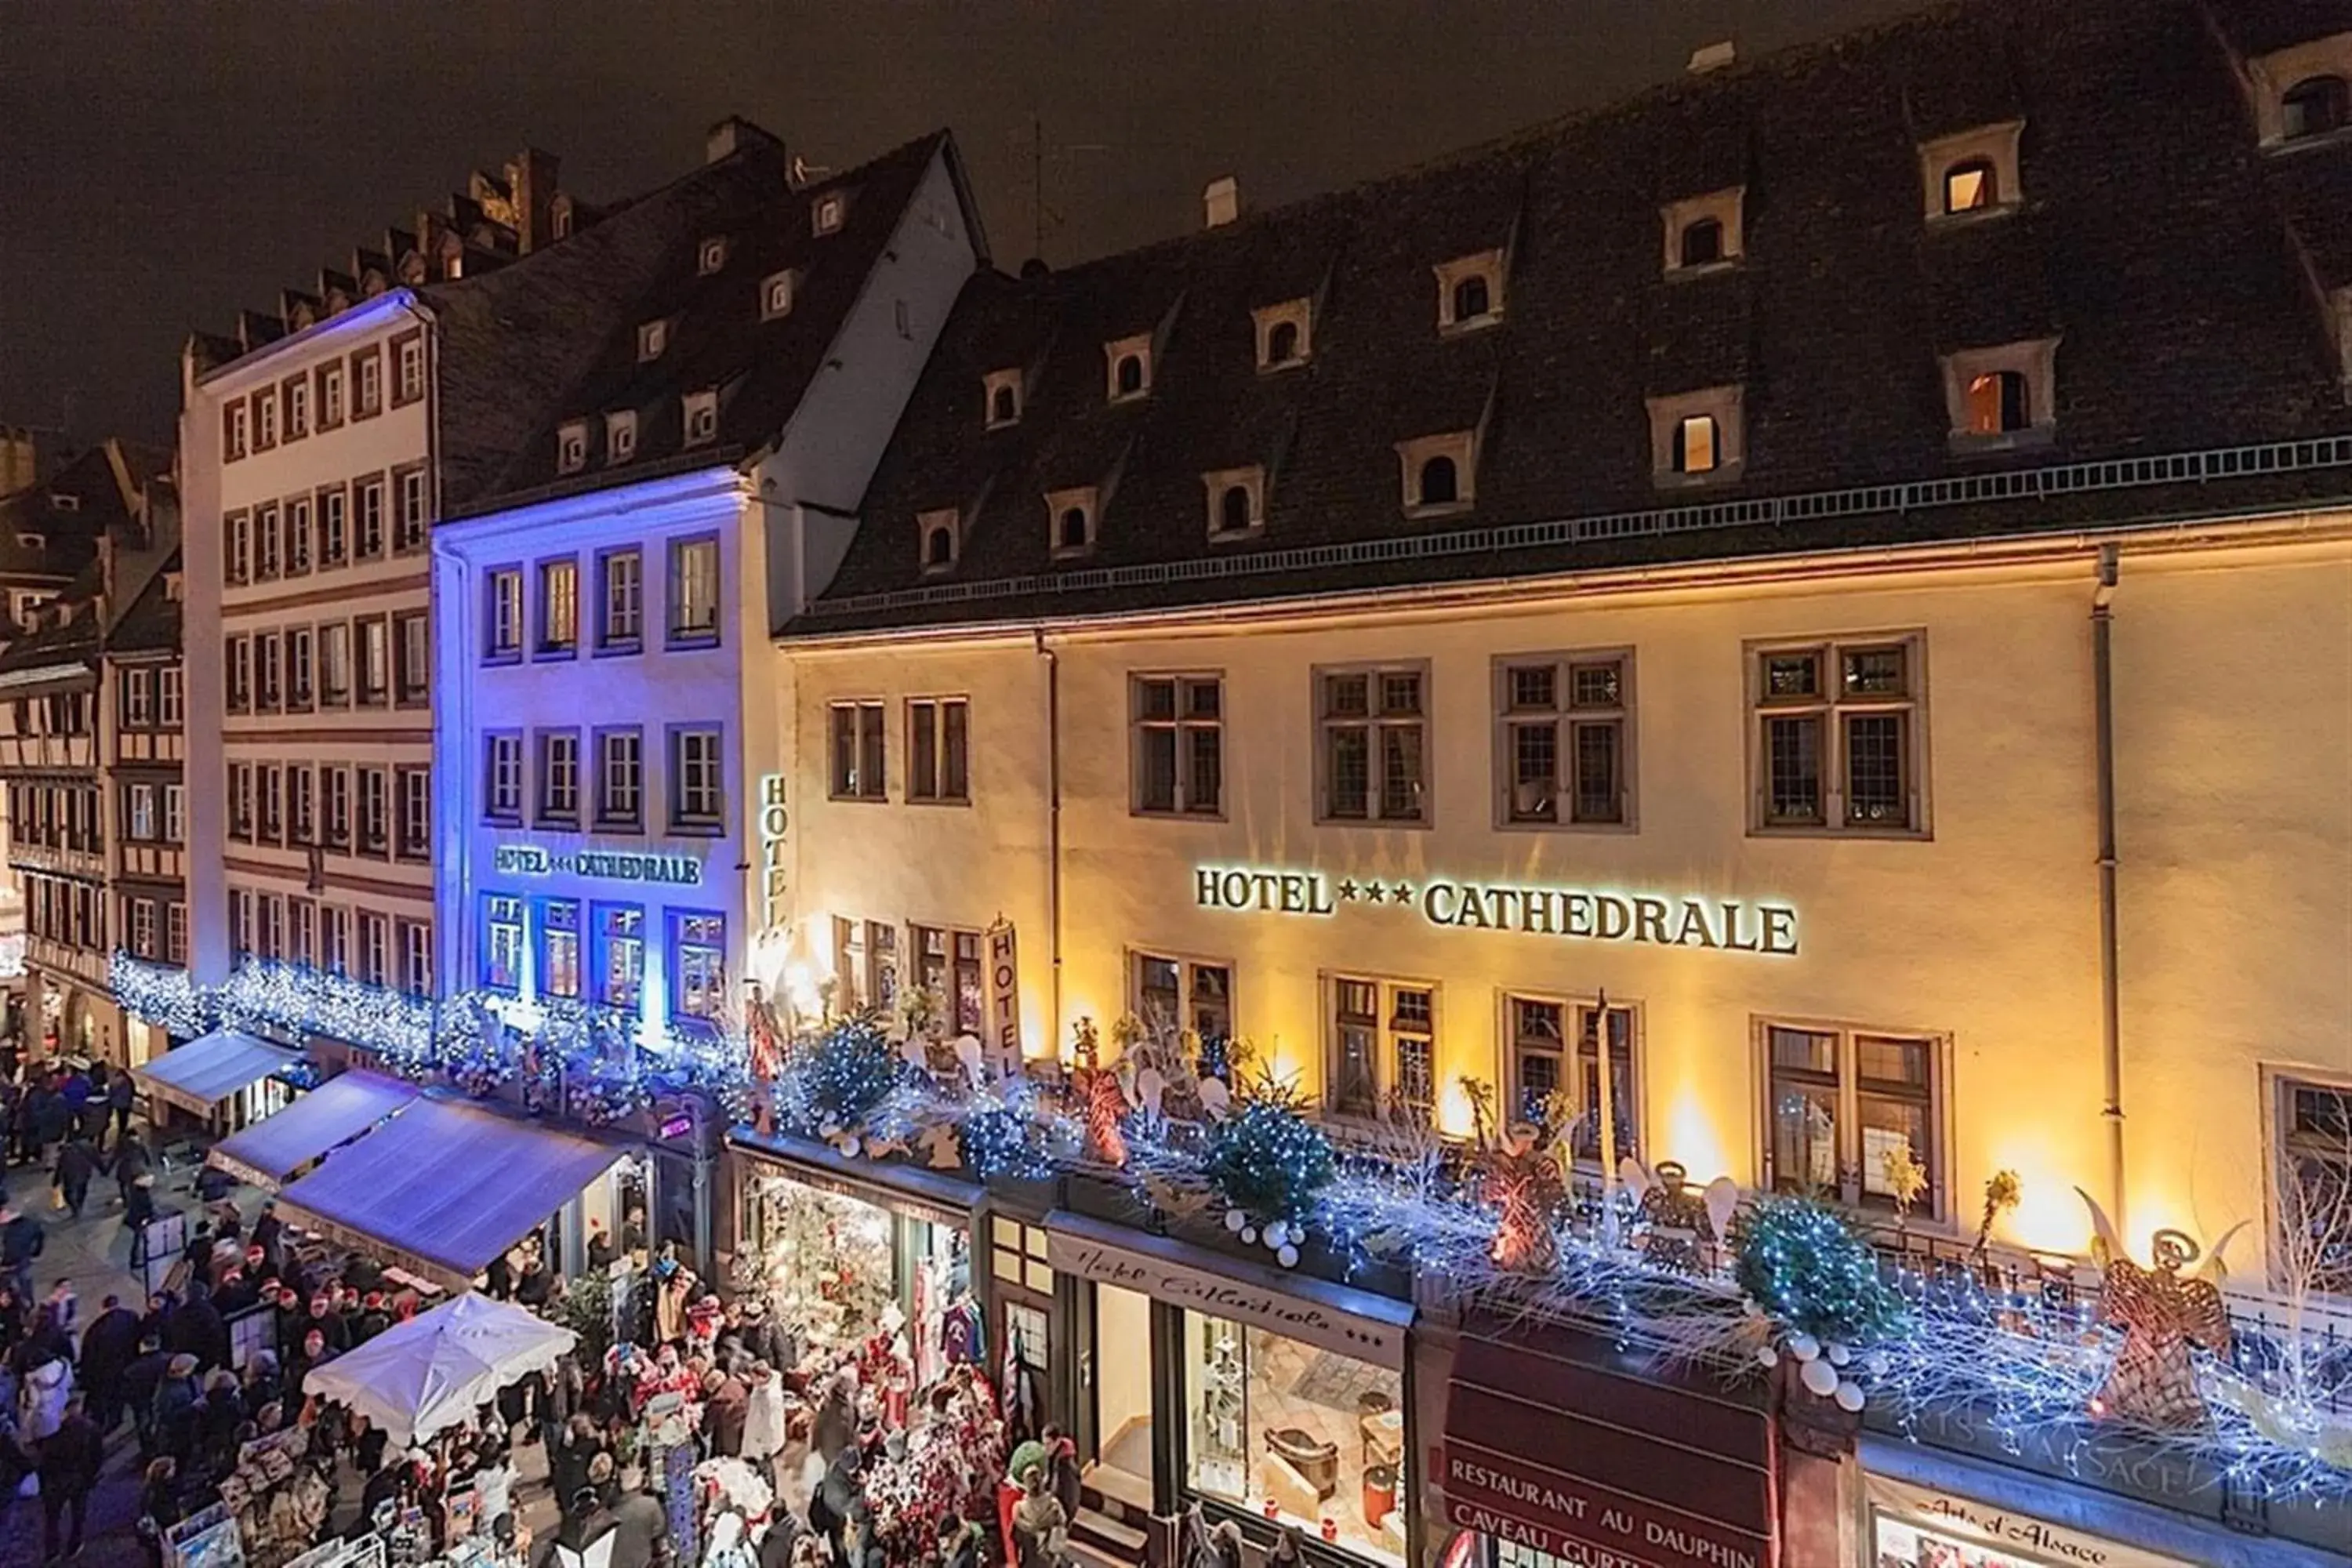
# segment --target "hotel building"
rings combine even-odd
[[[2246,1220],[2229,1260],[2241,1290],[2291,1284],[2280,1195],[2340,1190],[2352,1154],[2352,259],[2339,212],[2352,37],[2339,11],[2165,4],[1977,6],[1689,81],[1405,175],[1260,214],[1213,184],[1202,233],[1046,276],[976,275],[963,293],[875,478],[845,560],[811,605],[779,605],[771,746],[744,767],[789,780],[776,969],[803,994],[893,1007],[916,985],[980,1033],[990,932],[1012,959],[1021,1048],[1066,1059],[1082,1022],[1235,1041],[1347,1134],[1398,1116],[1466,1135],[1478,1100],[1559,1129],[1596,1184],[1623,1158],[1844,1201],[1926,1256],[1989,1239],[2030,1273],[2087,1249],[2093,1195],[2138,1255],[2160,1226],[2211,1244]],[[1099,1496],[1160,1518],[1191,1502],[1314,1520],[1253,1468],[1261,1443],[1334,1470],[1341,1556],[1621,1549],[1644,1563],[1763,1561],[1754,1530],[1669,1548],[1494,1523],[1404,1445],[1426,1536],[1408,1544],[1370,1502],[1376,1444],[1351,1382],[1287,1342],[1218,1334],[1087,1262],[1087,1231],[999,1219],[998,1328],[1038,1342]],[[1781,1563],[1937,1563],[1936,1520],[2007,1509],[2055,1523],[2045,1540],[2135,1563],[2303,1562],[2347,1549],[2339,1511],[2102,1472],[1947,1433],[1915,1447],[1874,1431],[1830,1481],[1784,1476],[1782,1504],[1831,1496]],[[1248,1393],[1242,1465],[1202,1432],[1238,1372]],[[1444,1357],[1385,1397],[1435,1436]],[[1677,1471],[1651,1498],[1687,1510],[1707,1489]],[[2313,1300],[2352,1288],[2326,1261]]]

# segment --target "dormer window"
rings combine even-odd
[[[1943,360],[1951,447],[1957,451],[1998,450],[2046,444],[2054,435],[2054,358],[2058,339],[2052,338],[1953,353]]]
[[[1148,332],[1106,343],[1108,401],[1115,403],[1144,397],[1150,389],[1152,339]]]
[[[574,203],[569,195],[559,195],[551,207],[551,223],[552,238],[559,241],[570,237],[574,227]]]
[[[633,410],[610,413],[606,416],[608,461],[615,464],[627,461],[634,456],[637,435],[636,414]]]
[[[726,238],[714,237],[703,239],[698,248],[698,275],[707,276],[718,273],[725,267],[728,247]]]
[[[1397,442],[1395,449],[1400,457],[1403,510],[1408,517],[1430,517],[1469,509],[1475,498],[1475,432],[1461,430]]]
[[[1503,252],[1499,249],[1478,253],[1434,267],[1439,296],[1439,327],[1442,331],[1468,331],[1498,322],[1504,311]]]
[[[841,228],[845,216],[845,199],[840,193],[831,193],[815,198],[812,206],[812,227],[816,236],[833,235]]]
[[[1255,466],[1207,472],[1202,476],[1208,510],[1207,519],[1208,535],[1213,542],[1254,535],[1264,530],[1264,468]]]
[[[637,358],[640,363],[647,363],[659,358],[667,350],[668,323],[666,319],[641,323],[637,331]]]
[[[1744,187],[1733,187],[1667,204],[1661,210],[1664,238],[1664,267],[1668,276],[1685,275],[1705,269],[1719,268],[1738,260],[1744,253]]]
[[[761,315],[762,321],[773,320],[787,315],[792,309],[793,290],[793,277],[790,270],[774,273],[761,281]]]
[[[960,557],[961,515],[958,509],[924,511],[918,515],[918,531],[920,543],[922,571],[927,574],[939,574],[951,570]]]
[[[558,468],[560,473],[567,474],[578,472],[585,467],[587,449],[587,428],[584,423],[574,422],[562,426],[558,434]]]
[[[48,498],[48,505],[55,510],[68,512],[79,512],[81,508],[81,497],[68,492],[52,492]]]
[[[684,443],[688,446],[705,444],[715,439],[718,429],[718,393],[714,390],[688,394],[683,397]]]
[[[2292,142],[2329,134],[2352,124],[2352,87],[2343,76],[2317,75],[2306,78],[2287,89],[2281,98],[2281,125],[2283,140]]]
[[[1743,387],[1731,384],[1647,400],[1653,436],[1654,481],[1662,487],[1728,482],[1738,478],[1744,465]]]
[[[1919,149],[1925,216],[1929,223],[1968,219],[2016,209],[2021,199],[2019,151],[2023,121],[2014,121],[1980,127],[1925,143]]]
[[[1309,300],[1298,299],[1258,309],[1254,313],[1257,348],[1257,368],[1262,371],[1276,371],[1305,363],[1310,353],[1311,305]]]
[[[991,430],[1018,424],[1022,415],[1023,376],[1018,369],[1008,369],[988,374],[983,379],[984,426]]]
[[[1048,492],[1045,499],[1051,530],[1051,554],[1057,560],[1090,554],[1096,543],[1098,497],[1096,488],[1087,486]]]

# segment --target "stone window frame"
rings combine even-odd
[[[962,515],[960,508],[947,508],[919,511],[916,518],[919,562],[924,576],[937,576],[951,572],[960,562],[962,541]],[[947,531],[950,542],[946,561],[934,562],[929,547],[934,535],[943,529]]]
[[[982,379],[983,408],[983,429],[1007,428],[1020,423],[1024,411],[1025,396],[1024,376],[1018,367],[998,370],[985,374]],[[1013,412],[1009,417],[999,417],[996,412],[999,393],[1009,390],[1013,395]]]
[[[1305,296],[1256,308],[1253,311],[1256,368],[1263,374],[1276,374],[1304,366],[1313,356],[1313,301]],[[1271,357],[1270,343],[1276,329],[1286,324],[1297,329],[1297,352],[1291,358],[1277,360]]]
[[[569,475],[585,470],[588,458],[588,427],[585,422],[574,420],[561,426],[558,431],[557,472],[561,475]]]
[[[636,412],[633,409],[610,412],[605,416],[606,458],[608,466],[628,461],[635,456],[638,431]]]
[[[1050,557],[1056,561],[1081,559],[1091,555],[1098,545],[1100,526],[1100,487],[1089,485],[1066,488],[1046,492],[1044,499],[1048,516],[1048,534]],[[1087,534],[1084,544],[1071,546],[1063,542],[1060,525],[1066,513],[1074,509],[1084,510]]]
[[[1146,331],[1107,342],[1104,345],[1106,363],[1106,401],[1114,405],[1139,402],[1150,397],[1153,383],[1153,333]],[[1131,356],[1140,362],[1140,384],[1134,391],[1121,391],[1118,382],[1119,366]]]
[[[1744,185],[1738,185],[1664,203],[1660,209],[1663,227],[1664,275],[1671,279],[1687,279],[1728,269],[1744,259]],[[1682,258],[1683,236],[1695,225],[1710,219],[1720,226],[1723,237],[1721,254],[1711,262],[1685,265]]]
[[[1412,519],[1437,518],[1465,512],[1475,506],[1477,446],[1477,433],[1474,428],[1408,437],[1393,444],[1400,460],[1401,502],[1405,515]],[[1430,503],[1421,501],[1419,483],[1423,468],[1431,458],[1443,456],[1452,459],[1455,469],[1456,495],[1453,500]]]
[[[716,387],[685,394],[681,396],[681,446],[691,447],[711,445],[719,438],[719,393]],[[698,416],[707,416],[708,428],[698,433]]]
[[[791,313],[796,293],[797,278],[793,269],[786,268],[765,277],[760,284],[760,319],[764,321],[781,319]]]
[[[2284,98],[2292,89],[2315,76],[2335,76],[2352,84],[2352,32],[2344,32],[2309,40],[2246,61],[2249,93],[2260,146],[2272,153],[2339,143],[2352,128],[2289,140],[2284,131]]]
[[[1744,472],[1744,384],[1737,383],[1650,397],[1646,401],[1652,436],[1654,483],[1661,489],[1694,488],[1734,483]],[[1713,468],[1698,473],[1685,472],[1675,464],[1675,436],[1685,419],[1702,416],[1714,419],[1717,460]]]
[[[1948,443],[1955,453],[2001,451],[2050,445],[2055,435],[2055,355],[2062,338],[2055,336],[1956,351],[1939,357],[1948,423]],[[2007,371],[2021,374],[2027,383],[2029,422],[2020,430],[1979,434],[1969,429],[1966,396],[1970,384],[1979,375]]]
[[[1507,252],[1500,247],[1459,257],[1432,267],[1437,287],[1437,328],[1443,335],[1479,331],[1499,324],[1506,315],[1507,303],[1505,282]],[[1480,315],[1465,319],[1455,318],[1455,294],[1458,285],[1473,277],[1483,278],[1487,290],[1487,310]]]
[[[1262,535],[1265,526],[1265,470],[1263,465],[1255,464],[1205,472],[1202,475],[1205,496],[1207,537],[1213,545]],[[1239,487],[1248,493],[1250,521],[1238,530],[1223,526],[1223,502],[1226,492]]]
[[[1927,141],[1919,145],[1924,220],[1932,226],[1980,221],[2018,210],[2022,205],[2021,146],[2024,120],[2019,119],[1979,126]],[[1988,206],[1955,212],[1946,211],[1946,175],[1958,165],[1980,160],[1991,165],[1995,182],[1994,199]]]
[[[698,276],[710,276],[723,270],[728,259],[729,248],[727,238],[722,236],[710,236],[703,238],[698,245]]]

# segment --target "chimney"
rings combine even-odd
[[[1705,74],[1731,66],[1736,62],[1736,46],[1733,40],[1724,40],[1701,47],[1693,52],[1688,60],[1687,70],[1692,75]]]
[[[37,483],[42,472],[40,447],[35,432],[29,429],[0,426],[0,495],[6,495]]]
[[[551,209],[557,192],[559,161],[556,156],[528,146],[507,166],[508,182],[512,194],[519,254],[526,255],[553,241]]]
[[[1232,224],[1237,219],[1241,208],[1237,178],[1228,175],[1211,182],[1203,190],[1204,226],[1213,228]]]

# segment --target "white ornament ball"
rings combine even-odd
[[[1863,1389],[1856,1384],[1849,1380],[1839,1382],[1834,1392],[1835,1402],[1842,1409],[1849,1413],[1858,1413],[1864,1408],[1865,1398]]]
[[[1832,1395],[1839,1386],[1840,1380],[1834,1369],[1820,1360],[1809,1360],[1804,1364],[1801,1376],[1806,1389],[1816,1395],[1825,1397]]]
[[[1224,1215],[1225,1228],[1230,1232],[1237,1234],[1244,1230],[1247,1223],[1245,1215],[1237,1208],[1229,1208]]]
[[[1255,1245],[1258,1239],[1258,1234],[1255,1227],[1245,1227],[1240,1233],[1241,1239],[1244,1245]]]
[[[1853,1358],[1850,1350],[1842,1343],[1832,1342],[1826,1348],[1826,1354],[1831,1363],[1836,1367],[1843,1368],[1849,1364]]]
[[[1756,1359],[1760,1365],[1767,1368],[1776,1367],[1780,1359],[1779,1353],[1775,1348],[1768,1344],[1759,1347],[1756,1352]]]
[[[1278,1249],[1277,1261],[1285,1268],[1295,1268],[1299,1260],[1299,1252],[1295,1246],[1286,1244]]]
[[[1285,1221],[1277,1220],[1265,1226],[1264,1233],[1265,1238],[1270,1248],[1279,1248],[1287,1238],[1287,1226]]]
[[[1790,1335],[1787,1342],[1787,1348],[1801,1361],[1811,1363],[1821,1353],[1820,1342],[1810,1334],[1800,1331]]]
[[[1863,1363],[1865,1371],[1874,1377],[1883,1376],[1886,1373],[1889,1363],[1885,1352],[1872,1352],[1864,1360]]]

